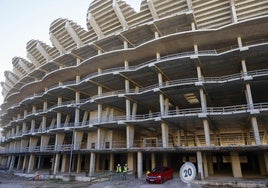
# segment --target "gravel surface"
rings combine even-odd
[[[178,178],[174,178],[173,180],[166,181],[165,183],[160,185],[154,184],[150,184],[146,183],[144,179],[135,179],[134,176],[128,177],[127,181],[120,178],[115,179],[108,181],[100,182],[96,182],[92,184],[88,182],[76,181],[64,181],[55,179],[49,180],[33,180],[32,178],[28,178],[16,176],[11,173],[3,172],[4,171],[0,172],[0,188],[62,188],[60,187],[69,188],[129,188],[127,187],[136,188],[190,188],[186,184],[182,183]],[[194,183],[191,187],[194,188],[198,188],[202,186],[198,185],[194,185]]]

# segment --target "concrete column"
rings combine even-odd
[[[167,97],[164,101],[164,114],[167,115],[168,115],[169,107],[169,100]]]
[[[131,119],[130,108],[130,100],[128,99],[126,99],[126,120],[130,120]]]
[[[194,46],[194,50],[195,54],[198,54],[198,45],[195,44]]]
[[[143,157],[142,152],[138,151],[140,152],[137,152],[137,172],[138,178],[141,178],[143,174]]]
[[[110,159],[109,157],[110,160],[109,165],[110,163],[109,169],[111,172],[115,170],[114,158],[114,154],[112,153],[110,153]]]
[[[158,62],[161,58],[160,53],[157,52],[156,55],[156,59]]]
[[[9,164],[9,170],[13,170],[15,162],[15,158],[17,158],[13,155],[12,155],[9,161],[10,161]]]
[[[62,173],[66,172],[66,168],[67,170],[66,165],[68,164],[67,160],[67,156],[68,155],[64,154],[62,156],[61,171]]]
[[[197,162],[198,170],[198,174],[200,174],[200,177],[202,181],[204,178],[203,164],[202,155],[201,151],[197,151],[196,155],[197,153]]]
[[[31,122],[31,133],[34,133],[35,131],[35,119],[32,119]],[[12,128],[12,130],[13,130],[13,129]]]
[[[245,87],[246,87],[245,93],[248,105],[250,109],[251,109],[255,108],[253,106],[253,100],[251,90],[249,83],[246,83]]]
[[[207,119],[203,119],[204,132],[205,136],[206,146],[210,146],[211,144],[210,137],[210,133],[209,124]]]
[[[37,146],[38,138],[36,137],[30,137],[29,148],[30,151],[34,151],[32,150]]]
[[[194,22],[191,22],[191,30],[194,31],[196,30],[196,26]]]
[[[133,103],[132,110],[132,120],[134,120],[136,116],[137,112],[137,103]]]
[[[130,113],[131,109],[130,105],[130,101],[127,97],[126,99],[126,119],[129,120],[131,119],[131,114]],[[128,93],[129,91],[130,85],[129,80],[125,80],[125,92]]]
[[[61,155],[60,154],[56,154],[56,156],[54,162],[54,167],[53,174],[56,175],[58,173],[59,169],[60,159]]]
[[[129,125],[127,125],[126,128],[126,134],[127,144],[127,148],[129,148],[133,147],[134,140],[134,136],[135,128],[133,126]]]
[[[168,137],[169,133],[168,126],[166,123],[161,123],[162,136],[163,148],[167,148],[168,146],[168,141],[169,141]]]
[[[95,172],[95,160],[96,154],[95,153],[91,153],[90,158],[90,163],[89,172],[89,176],[93,176]]]
[[[155,153],[151,153],[151,166],[153,170],[156,166],[156,162]]]
[[[197,76],[199,81],[203,80],[202,79],[201,67],[199,65],[197,68]]]
[[[103,138],[104,134],[102,129],[100,128],[98,128],[97,131],[97,149],[103,148]]]
[[[247,68],[245,60],[243,60],[241,61],[242,71],[244,75],[247,75]]]
[[[59,147],[62,146],[65,136],[65,135],[66,134],[56,133],[55,148],[55,150],[58,150]]]
[[[208,171],[209,175],[214,175],[214,171],[213,162],[212,155],[210,154],[205,155],[207,156],[206,159],[207,157]]]
[[[102,119],[102,104],[98,104],[98,122],[101,123]]]
[[[207,108],[206,100],[206,96],[205,96],[203,88],[201,88],[199,89],[201,104],[202,112],[205,113]]]
[[[40,150],[40,151],[44,151],[48,145],[50,137],[49,135],[42,135],[41,138],[41,142],[40,147],[41,145]]]
[[[35,155],[31,154],[30,156],[28,168],[27,172],[29,173],[33,171],[34,170],[35,162],[36,164],[36,159]]]
[[[74,148],[75,150],[79,150],[81,147],[82,140],[83,136],[83,132],[81,131],[75,131],[74,134]]]
[[[154,33],[155,35],[155,39],[159,38],[159,33],[155,31]]]
[[[57,112],[57,128],[60,128],[61,126],[61,113]]]
[[[204,172],[204,177],[208,177],[209,176],[208,163],[207,159],[207,155],[205,152],[202,157],[203,157]]]
[[[76,172],[79,173],[81,172],[81,165],[82,159],[81,158],[81,154],[78,154],[77,157],[77,167]]]
[[[25,151],[24,150],[27,146],[29,142],[29,140],[27,139],[21,139],[21,142],[20,147],[21,151]]]
[[[239,156],[238,152],[230,152],[231,160],[233,175],[233,177],[238,178],[242,178],[242,174],[240,162]]]
[[[133,171],[134,169],[134,153],[128,153],[127,156],[127,164],[130,171]]]
[[[164,115],[164,96],[161,92],[159,95],[159,99],[160,107],[161,116]]]
[[[18,171],[19,170],[21,166],[22,162],[22,156],[19,156],[17,166]]]
[[[268,175],[268,152],[264,152],[264,164],[266,168],[266,175]]]
[[[163,78],[161,73],[158,73],[158,80],[159,86],[162,86],[163,84]]]
[[[80,121],[79,116],[80,118],[80,110],[81,109],[77,108],[75,110],[75,126],[78,126]],[[76,104],[78,104],[80,103],[80,92],[76,91],[76,100],[75,98],[76,102],[75,100]]]
[[[255,117],[251,117],[250,120],[251,120],[251,124],[252,128],[255,141],[256,146],[257,145],[260,145],[261,143],[259,131],[257,122],[257,118]]]
[[[42,132],[46,131],[46,127],[47,117],[46,116],[42,116],[42,129],[41,127],[42,131]]]
[[[23,165],[22,170],[26,170],[28,167],[28,156],[24,156],[23,163]]]
[[[239,48],[243,47],[242,40],[240,36],[238,38],[237,36],[238,47],[241,47]]]
[[[38,157],[37,161],[38,159],[37,165],[37,169],[43,168],[43,164],[41,164],[42,162],[43,161],[41,156],[38,156]],[[42,165],[42,166],[41,167],[41,165]]]

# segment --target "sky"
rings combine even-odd
[[[34,39],[42,41],[51,46],[52,46],[49,37],[49,28],[51,23],[58,18],[66,18],[75,22],[87,30],[86,21],[86,17],[87,11],[92,0],[0,0],[0,71],[0,82],[5,82],[4,71],[13,69],[12,62],[12,57],[21,57],[27,60],[26,53],[26,45],[28,41]],[[139,11],[141,0],[124,0],[137,11]],[[0,104],[3,104],[3,96],[0,94]],[[2,92],[2,87],[0,87],[0,93]]]

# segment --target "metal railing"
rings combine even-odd
[[[37,152],[53,152],[51,151],[58,152],[76,150],[99,150],[122,149],[129,149],[129,150],[138,148],[142,149],[157,148],[163,148],[163,140],[156,138],[154,139],[150,138],[146,139],[141,140],[133,140],[133,144],[127,148],[126,140],[118,140],[102,142],[99,146],[92,148],[89,146],[83,145],[85,146],[79,145],[79,146],[71,144],[56,145],[38,146],[15,147],[11,148],[4,148],[0,149],[0,153],[14,153]],[[254,138],[253,133],[246,134],[242,133],[223,133],[216,135],[210,135],[210,146],[207,145],[205,139],[205,135],[195,135],[191,134],[181,138],[180,140],[175,139],[175,137],[169,137],[166,149],[176,148],[178,149],[185,147],[212,147],[217,146],[222,147],[245,146],[251,146],[256,144]],[[264,138],[264,132],[260,132],[261,144],[268,144]]]
[[[11,133],[7,133],[5,140],[12,139],[28,135],[44,133],[48,131],[59,130],[63,130],[82,127],[88,127],[88,128],[109,123],[117,124],[124,122],[128,122],[135,121],[135,122],[161,119],[162,118],[167,119],[171,117],[174,118],[174,117],[179,118],[185,116],[194,116],[198,117],[200,114],[213,116],[214,115],[226,115],[242,113],[250,113],[256,109],[259,113],[263,111],[268,111],[268,102],[264,103],[256,103],[252,105],[245,104],[239,105],[220,107],[207,107],[205,110],[201,108],[192,108],[186,109],[170,110],[164,113],[158,112],[151,113],[147,114],[143,114],[126,116],[115,116],[107,118],[102,118],[100,121],[98,118],[94,118],[87,121],[76,123],[70,122],[57,125],[52,125],[48,127],[41,127],[33,129],[23,130],[17,132]]]

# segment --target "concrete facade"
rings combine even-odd
[[[87,30],[72,21],[60,18],[52,22],[49,28],[49,34],[53,47],[37,40],[28,41],[26,48],[28,60],[17,57],[12,59],[13,71],[5,71],[6,81],[2,83],[2,93],[5,99],[1,107],[1,121],[3,138],[1,142],[0,164],[5,165],[11,170],[16,168],[29,172],[41,169],[49,169],[54,174],[70,172],[75,173],[85,172],[90,176],[97,172],[115,169],[115,165],[127,163],[130,170],[140,178],[150,169],[160,165],[171,166],[177,171],[184,162],[189,161],[195,164],[201,179],[215,175],[231,175],[238,178],[250,175],[263,177],[268,175],[268,124],[268,65],[267,61],[268,39],[268,1],[242,0],[208,1],[202,0],[142,0],[140,12],[136,12],[122,0],[94,0],[89,6],[87,17]]]

